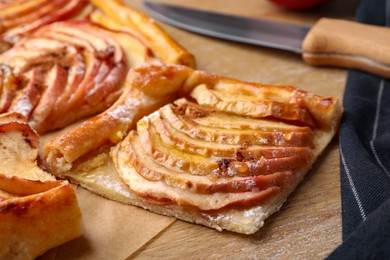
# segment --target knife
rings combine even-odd
[[[144,1],[143,5],[147,13],[156,19],[179,28],[204,35],[240,42],[291,51],[301,54],[305,62],[311,65],[330,66],[359,69],[388,78],[390,78],[390,28],[337,19],[322,18],[312,26],[300,25],[264,19],[256,19],[207,11],[162,3]]]

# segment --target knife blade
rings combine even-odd
[[[154,18],[163,22],[185,30],[213,37],[239,42],[290,51],[301,54],[305,62],[311,65],[330,66],[359,69],[385,77],[390,79],[390,28],[364,24],[345,20],[322,18],[312,26],[301,25],[263,19],[258,19],[207,11],[163,3],[144,1],[143,5],[147,13]]]

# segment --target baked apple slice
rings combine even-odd
[[[229,192],[233,193],[237,192],[256,191],[262,190],[274,186],[281,186],[286,174],[291,175],[290,171],[285,172],[277,171],[270,171],[270,173],[265,175],[256,174],[256,175],[235,176],[234,175],[217,176],[214,172],[210,171],[206,174],[200,175],[191,171],[191,174],[186,174],[190,171],[184,171],[173,167],[165,166],[159,159],[155,160],[145,149],[144,140],[134,133],[121,143],[128,153],[129,163],[134,166],[142,177],[150,181],[162,181],[171,186],[197,193],[205,193],[209,194],[219,192]],[[142,127],[138,127],[137,132],[140,133]]]
[[[211,142],[192,138],[172,127],[158,116],[156,116],[150,121],[156,131],[161,137],[164,142],[182,151],[189,153],[205,156],[213,156],[233,158],[238,156],[246,159],[251,158],[258,158],[263,157],[267,158],[278,157],[283,157],[296,155],[310,153],[310,147],[287,147],[255,145],[246,142],[235,144],[231,144]]]
[[[113,95],[117,91],[116,96],[119,94],[117,90],[121,89],[122,79],[125,76],[127,68],[127,62],[124,51],[118,43],[112,38],[100,32],[100,27],[95,28],[88,23],[74,22],[69,22],[63,26],[56,24],[54,29],[50,26],[44,28],[42,36],[51,37],[57,37],[65,42],[74,44],[78,48],[84,48],[82,56],[87,58],[84,60],[85,66],[85,76],[80,80],[70,82],[69,86],[59,98],[52,112],[46,121],[48,125],[54,120],[63,114],[79,114],[79,118],[98,112],[108,107],[114,98],[110,99],[110,95]],[[64,121],[62,127],[78,119],[70,119],[69,122]],[[87,115],[80,115],[82,111],[86,111]],[[77,35],[81,41],[76,42]],[[108,105],[104,98],[109,100]],[[96,110],[91,112],[91,109]],[[75,110],[82,110],[78,112]]]
[[[0,123],[0,135],[1,139],[0,156],[3,160],[0,160],[1,173],[33,180],[55,180],[54,176],[48,174],[42,170],[37,165],[38,149],[39,139],[38,135],[24,120],[25,118],[21,115],[13,112],[11,113],[7,113],[0,115],[1,120]]]
[[[206,85],[202,85],[192,92],[192,97],[196,99],[199,104],[208,105],[216,107],[216,109],[230,113],[236,113],[255,118],[260,118],[271,117],[299,123],[308,126],[317,126],[312,116],[306,108],[302,107],[295,103],[287,103],[271,100],[265,100],[260,97],[255,96],[237,95],[232,91],[232,93],[227,93],[220,91],[216,91],[207,87]]]
[[[68,78],[70,78],[75,74],[74,70],[82,69],[77,65],[68,70],[62,66],[58,64],[54,64],[46,73],[45,81],[46,91],[40,96],[40,100],[33,110],[35,111],[31,114],[30,123],[33,127],[38,128],[39,122],[43,122],[49,115],[52,109],[55,105],[58,97],[62,96],[65,90],[67,84]]]
[[[274,147],[248,144],[244,146],[221,142],[197,140],[178,131],[169,126],[158,111],[142,119],[137,124],[137,133],[132,132],[122,141],[119,150],[113,150],[113,158],[121,176],[133,191],[141,196],[146,188],[140,190],[138,185],[134,186],[132,181],[127,175],[132,167],[144,179],[148,182],[161,182],[175,189],[181,189],[180,203],[188,205],[204,210],[216,210],[233,205],[239,205],[244,206],[257,203],[266,198],[263,193],[267,190],[272,189],[279,192],[284,191],[284,185],[291,186],[295,181],[294,172],[299,169],[307,169],[310,162],[312,152],[310,147],[283,147],[278,150],[287,154],[277,154]],[[216,171],[201,174],[191,171],[194,167],[189,167],[186,171],[177,167],[171,167],[167,161],[174,161],[169,155],[163,154],[158,155],[155,150],[147,149],[152,146],[159,150],[163,146],[167,150],[178,150],[184,154],[195,154],[211,160],[215,159],[225,163],[224,167],[229,168],[231,161],[233,167],[226,174]],[[244,174],[236,174],[237,168],[243,169],[243,162],[255,163],[265,158],[281,158],[292,155],[287,150],[302,150],[302,158],[297,165],[289,163],[279,168],[285,167],[286,171],[280,171],[276,168],[261,172],[261,166],[256,167],[251,171],[247,170]],[[171,200],[177,203],[177,198],[170,193],[172,189],[167,187],[164,196],[161,191],[149,190],[148,195],[159,199]],[[198,195],[209,194],[209,199],[197,200]],[[279,160],[279,164],[286,163],[286,160]],[[234,167],[234,161],[241,167]],[[160,127],[165,129],[159,132]],[[159,137],[163,141],[157,141]],[[219,198],[213,201],[213,197]],[[249,154],[245,152],[251,150]],[[176,161],[176,165],[181,163]],[[239,136],[239,132],[235,134]]]
[[[179,204],[197,208],[204,210],[214,210],[236,204],[250,204],[266,198],[271,194],[279,192],[282,186],[289,182],[293,179],[291,172],[275,173],[271,175],[246,178],[237,177],[232,180],[211,180],[206,176],[193,176],[183,173],[173,172],[166,168],[159,166],[150,158],[142,154],[142,145],[137,138],[135,133],[131,133],[122,144],[123,146],[120,152],[114,154],[114,161],[120,169],[119,173],[126,183],[131,182],[130,189],[141,197],[151,197],[161,201],[171,201]],[[139,178],[130,177],[133,168],[128,166],[132,164]],[[155,187],[162,186],[150,192],[150,185]],[[140,185],[142,182],[147,186]]]
[[[23,36],[43,26],[51,23],[68,19],[74,17],[79,13],[87,6],[88,2],[87,0],[72,0],[68,1],[64,0],[15,0],[17,1],[5,2],[6,3],[0,2],[0,46],[2,46],[0,53],[14,44]]]
[[[196,99],[199,104],[208,105],[212,106],[219,110],[235,114],[240,114],[256,118],[270,117],[288,121],[288,122],[315,127],[333,127],[334,121],[333,114],[335,110],[333,98],[323,98],[316,95],[311,95],[306,92],[293,87],[287,87],[273,86],[251,83],[253,84],[242,83],[229,79],[224,79],[211,87],[206,85],[201,86],[191,93],[191,96]],[[239,87],[234,87],[234,85],[239,85]]]
[[[262,156],[258,158],[252,157],[246,160],[242,153],[238,150],[233,156],[227,157],[221,157],[215,156],[207,157],[197,154],[193,154],[179,148],[174,144],[168,144],[162,140],[161,136],[158,134],[149,120],[153,120],[153,116],[159,116],[155,113],[146,118],[144,118],[137,123],[137,131],[146,154],[154,158],[157,163],[174,170],[184,172],[188,171],[195,175],[209,175],[217,177],[228,176],[250,176],[263,175],[276,172],[292,170],[305,167],[310,160],[312,155],[310,150],[306,148],[300,150],[301,152],[294,155],[286,156],[275,153],[274,157],[266,158]],[[180,146],[182,144],[176,143]]]
[[[215,141],[221,143],[238,144],[247,143],[263,145],[286,146],[313,146],[313,131],[308,127],[303,127],[293,126],[280,122],[276,122],[268,120],[245,118],[215,111],[206,107],[198,105],[185,99],[176,100],[172,105],[162,107],[159,112],[162,119],[176,129],[195,139],[199,139],[207,141]],[[215,125],[217,121],[220,125]]]
[[[130,190],[141,198],[149,200],[149,203],[156,204],[163,201],[165,205],[174,204],[178,205],[193,211],[199,210],[210,211],[216,210],[230,206],[238,205],[245,206],[250,205],[262,200],[267,199],[271,196],[280,192],[280,187],[274,186],[265,189],[259,192],[223,193],[203,194],[186,192],[182,189],[170,186],[164,183],[149,181],[140,176],[133,168],[121,168],[121,176],[126,183],[132,182]],[[122,164],[117,164],[117,168],[123,166]],[[118,159],[123,160],[123,157],[118,157]],[[169,195],[167,195],[167,190],[169,190]]]
[[[140,38],[152,51],[153,55],[165,62],[183,64],[191,67],[195,67],[195,60],[193,55],[181,46],[173,39],[153,20],[146,15],[139,12],[118,0],[108,2],[100,0],[95,1],[81,0],[17,0],[13,1],[0,1],[0,53],[10,48],[23,37],[46,25],[59,21],[79,19],[89,19],[106,27],[117,30],[130,32]]]
[[[205,194],[210,194],[219,192],[232,193],[247,192],[257,190],[262,190],[274,186],[279,186],[283,178],[279,175],[286,174],[291,174],[291,172],[276,172],[266,175],[259,175],[252,177],[226,176],[215,178],[203,175],[189,174],[183,171],[175,171],[175,169],[165,167],[158,163],[143,150],[143,145],[137,135],[130,135],[129,139],[125,141],[125,148],[128,153],[128,161],[144,179],[151,181],[161,181],[166,183],[167,185],[196,193]]]

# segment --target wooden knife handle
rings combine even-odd
[[[390,28],[372,25],[368,25],[350,21],[322,18],[311,29],[304,40],[302,47],[303,51],[303,58],[306,63],[313,65],[324,65],[348,68],[354,68],[362,70],[388,78],[390,78]]]

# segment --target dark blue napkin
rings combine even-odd
[[[343,243],[327,258],[332,259],[390,259],[390,81],[380,77],[352,69],[349,73],[343,101],[344,107],[344,113],[339,134],[342,207],[342,221]],[[390,0],[362,0],[357,11],[357,20],[364,23],[390,27]]]

